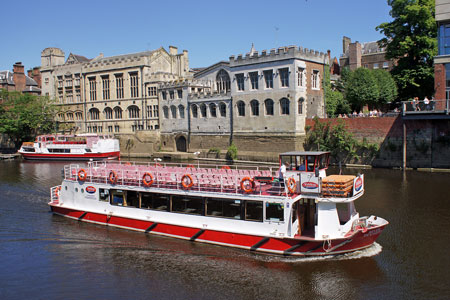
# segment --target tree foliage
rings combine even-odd
[[[389,72],[382,69],[376,69],[372,71],[376,79],[378,87],[379,93],[379,97],[377,103],[378,106],[384,104],[392,102],[397,98],[398,93],[396,84],[393,78]]]
[[[329,68],[326,66],[324,74],[324,83],[323,83],[326,105],[326,112],[328,116],[333,117],[339,114],[346,113],[350,113],[350,107],[344,98],[342,92],[337,88],[342,84],[339,80],[333,89],[332,85],[331,85]]]
[[[54,118],[56,111],[55,106],[49,104],[48,99],[44,97],[40,97],[28,94],[24,94],[17,92],[8,92],[3,89],[0,93],[0,99],[2,99],[0,103],[0,132],[8,135],[13,141],[17,147],[24,141],[32,140],[36,135],[51,132],[55,125]]]
[[[425,96],[431,96],[434,92],[434,81],[433,58],[437,53],[437,32],[435,18],[435,0],[388,0],[388,4],[391,8],[390,14],[393,19],[392,21],[381,24],[375,28],[381,32],[386,36],[378,42],[381,46],[386,47],[386,58],[397,60],[397,64],[391,72],[398,87],[399,99],[404,100],[417,96],[421,98]]]
[[[379,98],[379,91],[377,81],[372,71],[368,69],[364,68],[359,68],[352,72],[351,73],[346,81],[345,92],[346,100],[350,103],[352,110],[361,111],[364,105],[370,105],[375,106]]]

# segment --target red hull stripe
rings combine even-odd
[[[286,238],[279,238],[249,235],[195,228],[159,223],[115,216],[75,210],[51,205],[51,208],[54,213],[77,220],[144,232],[201,242],[234,247],[276,254],[289,255],[328,255],[349,252],[369,247],[381,233],[385,226],[370,228],[366,233],[358,232],[350,238],[346,238],[332,241],[332,244],[327,250],[326,243],[319,241],[300,241],[296,239]]]
[[[117,152],[97,153],[73,154],[61,154],[53,153],[49,154],[43,153],[21,153],[25,159],[38,159],[36,158],[43,159],[88,159],[93,158],[93,159],[97,158],[118,157],[120,156],[120,151],[115,151]]]

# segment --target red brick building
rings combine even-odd
[[[18,62],[13,65],[13,72],[8,70],[4,71],[0,71],[0,89],[4,89],[8,91],[19,91],[25,93],[29,93],[37,95],[41,95],[41,76],[40,71],[38,67],[33,68],[32,70],[28,70],[27,75],[25,75],[24,68],[21,62]]]

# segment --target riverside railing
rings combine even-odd
[[[402,101],[402,111],[403,115],[408,114],[433,113],[442,113],[449,114],[450,104],[450,99],[444,100],[436,100],[432,99],[427,101],[422,100],[418,101],[419,100]]]

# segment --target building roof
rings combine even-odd
[[[0,71],[0,84],[5,84],[13,86],[15,85],[14,80],[14,73],[8,70],[4,70],[6,71]],[[24,91],[22,92],[39,92],[42,90],[38,88],[38,85],[36,81],[30,77],[24,74],[26,82],[26,87]]]
[[[13,77],[13,73],[8,70],[4,70],[6,71],[0,71],[0,82],[4,84],[5,83],[9,85],[14,85]]]

